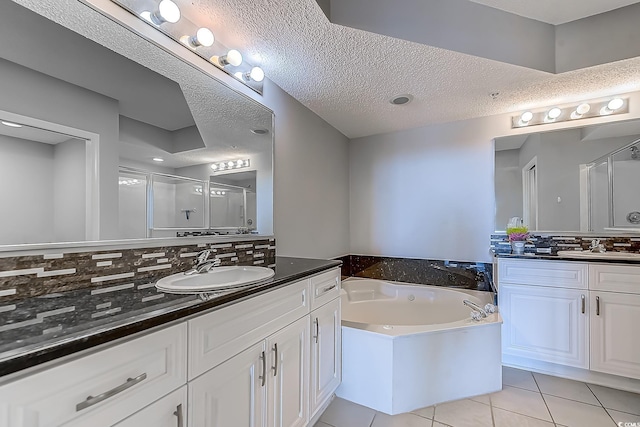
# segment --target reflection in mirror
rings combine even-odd
[[[85,240],[86,234],[85,212],[86,206],[86,191],[85,187],[86,175],[86,141],[66,134],[46,130],[26,125],[24,122],[8,121],[0,111],[0,182],[3,186],[0,214],[0,242],[7,244],[34,243],[45,241],[72,241]]]
[[[0,37],[13,42],[0,44],[0,113],[6,122],[22,118],[24,123],[36,122],[40,130],[65,131],[61,137],[49,142],[10,133],[21,129],[2,125],[6,136],[0,136],[2,155],[0,193],[10,209],[2,209],[0,221],[0,245],[152,237],[176,237],[176,230],[227,227],[227,218],[211,222],[204,193],[196,194],[195,182],[204,190],[212,178],[223,173],[210,168],[212,164],[246,159],[250,166],[242,169],[256,175],[252,188],[256,199],[251,231],[260,234],[273,234],[272,181],[273,114],[267,109],[162,50],[163,76],[144,66],[150,59],[144,52],[134,51],[131,58],[126,58],[13,2],[0,2]],[[22,182],[31,197],[27,202],[15,182]],[[88,141],[84,150],[77,136]],[[250,218],[244,213],[243,224]]]
[[[569,231],[580,232],[627,231],[640,228],[640,192],[637,184],[640,180],[640,140],[640,120],[596,125],[587,127],[499,138],[495,139],[495,162],[496,230],[504,230],[508,219],[512,217],[522,217],[526,225],[533,231]]]

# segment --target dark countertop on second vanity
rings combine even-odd
[[[204,302],[196,295],[165,295],[161,302],[151,304],[143,308],[137,307],[127,310],[127,301],[132,300],[133,289],[120,291],[111,295],[111,299],[121,299],[123,309],[115,315],[88,321],[82,316],[83,298],[78,292],[71,292],[63,296],[68,304],[74,304],[75,311],[69,313],[64,326],[51,332],[42,329],[42,318],[49,313],[60,311],[56,315],[64,314],[63,310],[51,310],[51,305],[55,298],[38,297],[15,303],[22,308],[13,312],[0,313],[4,321],[0,327],[0,377],[122,338],[205,311],[232,304],[288,284],[304,277],[340,266],[341,261],[282,257],[276,257],[275,276],[269,281],[263,284],[229,293]],[[10,326],[22,321],[25,327],[15,328]]]
[[[554,254],[532,253],[519,254],[505,253],[493,253],[494,257],[498,258],[517,259],[551,260],[556,261],[588,262],[595,263],[635,264],[640,265],[640,259],[631,260],[627,259],[596,258],[581,258],[565,256],[561,256]]]

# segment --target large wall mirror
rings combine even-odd
[[[236,92],[187,63],[141,39],[153,52],[155,63],[162,63],[161,74],[146,67],[149,52],[129,49],[127,58],[13,2],[0,2],[0,64],[0,189],[2,201],[0,212],[0,246],[12,245],[179,236],[193,234],[273,234],[273,113],[264,106]]]
[[[521,217],[530,230],[554,232],[621,232],[640,231],[640,120],[634,120],[596,125],[580,128],[534,133],[495,139],[495,159],[496,231],[504,230],[510,217]]]

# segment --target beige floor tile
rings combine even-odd
[[[607,411],[616,423],[635,423],[640,426],[640,416],[608,409]]]
[[[422,417],[430,419],[433,419],[434,410],[434,406],[430,406],[430,407],[423,408],[416,410],[415,410],[411,412]]]
[[[372,427],[431,427],[432,421],[414,414],[408,413],[392,416],[377,412],[371,426]]]
[[[575,401],[547,395],[545,399],[553,418],[556,423],[572,427],[612,427],[616,426],[613,420],[605,410],[599,406],[595,406]]]
[[[512,427],[516,426],[521,427],[554,427],[553,423],[544,421],[501,409],[494,406],[493,412],[495,427]]]
[[[478,396],[472,397],[469,399],[471,400],[488,405],[490,405],[490,399],[489,395],[482,395]]]
[[[534,380],[532,373],[528,371],[507,367],[503,366],[502,371],[502,381],[504,385],[508,385],[514,387],[525,389],[538,392],[538,388]]]
[[[433,427],[451,427],[444,424],[434,421],[433,423]]]
[[[467,399],[436,405],[435,411],[434,420],[442,423],[457,427],[492,427],[491,409],[489,406]]]
[[[589,386],[599,400],[605,408],[636,415],[640,415],[640,394],[594,385],[589,384]]]
[[[334,427],[327,424],[320,421],[318,422],[313,426],[316,427]]]
[[[552,376],[535,373],[533,374],[542,393],[595,405],[600,405],[600,404],[590,389],[585,383]]]
[[[547,408],[540,393],[507,386],[500,392],[495,393],[490,396],[492,404],[495,407],[546,421],[552,421]]]
[[[376,413],[374,410],[336,397],[319,419],[320,421],[335,427],[370,427],[372,421]]]

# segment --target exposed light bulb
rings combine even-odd
[[[624,100],[620,98],[616,98],[612,100],[607,104],[607,108],[612,111],[615,111],[621,108],[624,104]]]
[[[523,123],[528,124],[533,118],[533,113],[529,111],[525,111],[521,116],[520,121]]]
[[[162,0],[159,5],[157,11],[150,15],[150,19],[154,24],[159,25],[165,22],[174,23],[179,22],[181,15],[180,11],[178,7],[173,1],[169,0]]]
[[[234,162],[232,161],[230,161],[227,163],[228,167],[232,168],[234,166]]]
[[[214,171],[218,169],[218,165],[214,164],[211,164],[210,166],[213,171],[214,169]]]
[[[259,82],[263,81],[265,76],[264,71],[259,67],[253,67],[250,72],[243,74],[243,78],[247,81],[252,80]]]
[[[554,120],[558,118],[562,113],[562,111],[559,107],[555,107],[548,111],[547,115],[549,119]]]
[[[244,162],[244,166],[247,167],[251,164],[250,163],[249,160],[245,160]]]
[[[579,105],[576,109],[576,110],[571,113],[571,119],[579,119],[581,118],[590,111],[591,107],[588,103],[584,103]]]
[[[243,166],[243,162],[242,160],[238,160],[236,163],[237,168],[238,167],[242,167]]]
[[[1,121],[2,124],[9,127],[18,128],[22,128],[23,126],[19,124],[11,122],[5,121]]]
[[[227,54],[222,56],[218,58],[218,61],[221,66],[231,65],[234,66],[238,66],[242,64],[243,60],[242,56],[240,52],[234,49],[227,51]]]
[[[198,29],[195,35],[189,38],[189,43],[192,47],[196,47],[200,46],[209,47],[213,45],[215,38],[212,32],[207,28],[202,27]]]

